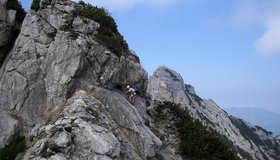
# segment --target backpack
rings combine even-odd
[[[140,88],[139,86],[135,85],[133,87],[135,93],[136,94],[134,95],[139,94]]]

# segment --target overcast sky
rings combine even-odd
[[[84,0],[86,2],[103,6],[109,10],[117,22],[119,31],[123,34],[131,49],[137,53],[141,60],[142,65],[151,75],[158,66],[164,65],[180,73],[184,79],[186,83],[194,86],[199,96],[206,99],[212,99],[223,108],[232,107],[258,107],[263,108],[280,113],[280,0],[178,0]],[[31,0],[20,0],[22,4],[25,8],[29,8]]]

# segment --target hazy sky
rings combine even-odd
[[[261,0],[85,0],[85,2],[89,2],[109,9],[118,24],[119,31],[123,34],[131,49],[137,53],[141,60],[142,65],[151,75],[158,66],[164,65],[180,73],[184,79],[186,83],[193,85],[196,89],[199,96],[206,99],[212,99],[219,105],[224,108],[231,107],[259,107],[280,113],[280,0],[271,0],[267,1]],[[29,8],[31,0],[20,0],[22,4],[25,8]]]

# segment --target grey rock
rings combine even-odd
[[[157,137],[151,132],[149,128],[145,126],[145,122],[137,109],[138,108],[137,103],[135,107],[129,103],[121,93],[115,92],[110,92],[101,88],[96,87],[93,93],[95,97],[101,101],[108,108],[106,108],[112,118],[121,128],[121,132],[126,138],[130,140],[131,145],[139,152],[141,157],[146,156],[154,156],[162,144],[158,137]]]
[[[145,92],[147,84],[147,73],[138,62],[131,58],[132,53],[128,51],[125,56],[119,57],[95,41],[94,35],[97,31],[100,25],[93,21],[80,16],[74,17],[72,12],[78,4],[70,1],[59,0],[55,1],[46,1],[41,1],[40,8],[37,12],[30,10],[27,14],[22,26],[20,34],[9,57],[5,62],[0,70],[0,109],[6,111],[14,111],[23,121],[25,131],[29,131],[31,127],[44,121],[46,116],[58,108],[64,106],[68,99],[74,92],[78,88],[87,91],[91,90],[92,85],[102,86],[111,89],[116,87],[123,88],[128,84],[138,85],[142,93]],[[25,136],[28,133],[24,132]]]
[[[188,104],[189,102],[190,101],[186,98],[185,91],[185,85],[181,76],[176,72],[165,67],[159,67],[154,73],[152,77],[150,77],[148,86],[147,91],[151,96],[153,100],[162,101],[174,101],[177,103],[184,104]]]
[[[50,160],[67,160],[67,159],[60,155],[56,154],[54,156],[53,154],[50,158]]]
[[[161,147],[162,143],[144,124],[144,120],[137,110],[135,106],[130,105],[123,94],[116,91],[109,90],[95,86],[91,95],[89,96],[87,92],[83,90],[78,91],[67,101],[66,105],[61,113],[62,117],[58,118],[54,124],[48,127],[43,125],[40,129],[33,129],[46,134],[45,138],[38,141],[33,148],[33,149],[37,156],[33,159],[39,158],[41,154],[45,152],[50,153],[54,151],[60,155],[58,156],[68,159],[93,159],[115,159],[143,159],[155,156]],[[70,130],[64,127],[71,125]],[[139,101],[138,104],[142,104]]]
[[[162,159],[163,158],[165,160],[182,160],[181,156],[180,156],[177,154],[176,153],[175,149],[170,147],[169,145],[168,147],[167,147],[163,149],[159,152],[159,156],[160,154]]]
[[[36,155],[40,155],[41,153],[46,151],[47,147],[46,149],[47,145],[47,140],[48,139],[44,138],[42,139],[41,139],[35,143],[34,147],[33,145],[33,150]]]
[[[72,25],[76,32],[82,33],[91,34],[95,33],[98,28],[100,27],[99,24],[93,21],[86,18],[79,17],[75,17],[72,23]]]
[[[57,137],[54,137],[53,142],[57,147],[66,148],[69,144],[70,146],[71,141],[71,137],[67,132],[63,132],[59,134],[58,133]]]
[[[46,158],[40,157],[36,157],[36,158],[31,159],[33,160],[48,160]]]
[[[245,139],[241,134],[238,129],[232,122],[230,118],[227,113],[223,110],[212,100],[205,100],[196,95],[193,87],[189,85],[185,85],[183,79],[179,74],[172,70],[165,67],[159,67],[155,72],[151,78],[150,78],[147,91],[150,95],[152,100],[161,102],[168,101],[174,102],[181,105],[183,107],[188,109],[193,117],[200,120],[203,124],[211,127],[226,137],[236,145],[251,155],[255,159],[265,159],[262,153],[264,153],[267,157],[271,158],[271,152],[264,147],[260,147],[257,143],[256,145],[252,140]],[[256,130],[256,134],[262,139],[271,140],[274,144],[275,140],[271,135],[266,135],[263,131],[259,130],[246,122],[247,126]]]

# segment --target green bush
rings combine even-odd
[[[37,11],[39,10],[40,6],[40,0],[33,0],[33,1],[31,5],[31,9]]]
[[[17,11],[16,15],[16,19],[18,22],[22,22],[24,20],[26,13],[22,7],[21,3],[19,2],[17,1],[19,0],[8,0],[6,3],[6,8],[8,9],[12,9]]]
[[[159,105],[157,111],[160,117],[165,117],[161,115],[163,114],[163,109],[168,109],[172,113],[174,118],[176,118],[175,124],[177,130],[179,134],[180,141],[179,146],[179,153],[187,159],[194,160],[198,159],[217,160],[238,160],[239,158],[223,140],[221,136],[215,131],[211,129],[207,129],[207,128],[203,126],[201,122],[197,120],[195,120],[189,115],[188,111],[182,109],[179,105],[169,102],[165,102]]]
[[[78,3],[82,5],[82,7],[76,9],[73,13],[74,15],[78,16],[83,16],[96,22],[100,24],[100,28],[98,29],[98,33],[96,34],[96,38],[99,43],[107,47],[114,53],[118,55],[119,57],[124,54],[124,52],[128,50],[128,46],[122,35],[118,32],[117,27],[117,25],[112,17],[108,11],[104,8],[100,8],[96,6],[92,6],[91,4],[85,4],[82,0]]]
[[[150,125],[149,119],[148,121],[147,119],[144,123],[145,125],[149,127]]]
[[[23,137],[17,137],[15,138],[7,145],[2,149],[0,151],[0,160],[12,160],[16,158],[18,154],[24,151],[26,147],[25,138]]]

